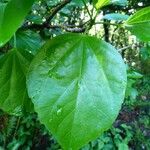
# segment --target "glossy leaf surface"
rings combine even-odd
[[[3,11],[3,12],[0,16],[1,16],[0,19],[0,46],[4,45],[13,35],[23,22],[23,21],[25,17],[29,11],[34,1],[35,0],[10,0]]]
[[[32,104],[27,94],[26,83],[26,74],[28,70],[29,65],[32,58],[32,56],[28,53],[23,51],[19,51],[15,49],[12,50],[0,58],[0,109],[2,109],[6,112],[10,114],[16,115],[20,115],[23,111],[31,111],[32,109]]]
[[[140,40],[148,42],[146,41],[150,41],[150,7],[145,7],[147,8],[144,8],[137,12],[132,16],[128,19],[125,25],[127,29],[131,31],[131,33],[137,36]]]
[[[94,37],[84,35],[70,34],[66,34],[64,35],[58,36],[47,43],[36,56],[31,65],[27,79],[28,91],[30,97],[31,97],[40,120],[50,131],[53,134],[64,149],[69,149],[76,150],[78,149],[91,140],[97,137],[110,127],[117,116],[124,98],[126,83],[126,75],[125,66],[118,52],[110,45]]]

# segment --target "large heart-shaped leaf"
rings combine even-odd
[[[34,1],[35,0],[10,0],[3,10],[2,13],[0,10],[1,15],[0,16],[0,46],[4,45],[13,35],[22,23],[24,19],[31,7]]]
[[[51,132],[53,134],[64,149],[70,149],[74,150],[78,149],[91,140],[94,139],[100,135],[111,126],[117,116],[124,98],[126,83],[126,75],[125,66],[118,52],[110,45],[94,37],[84,35],[70,34],[66,34],[57,37],[47,43],[39,52],[36,56],[31,65],[27,79],[28,91],[30,97],[31,97],[40,120]]]
[[[137,12],[132,16],[128,19],[125,25],[127,29],[131,31],[131,33],[137,36],[140,40],[148,42],[146,41],[150,41],[150,7],[145,7],[147,8],[144,8]]]
[[[32,58],[31,54],[21,50],[19,51],[15,49],[13,49],[2,57],[0,59],[0,109],[2,109],[10,114],[16,115],[20,115],[23,111],[31,111],[32,109],[32,105],[31,101],[28,96],[26,86],[26,74],[28,70],[29,65]]]

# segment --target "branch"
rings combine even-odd
[[[80,25],[75,26],[77,25],[65,25],[67,24],[62,25],[58,25],[44,24],[40,25],[34,24],[30,24],[32,25],[24,26],[25,29],[38,30],[42,30],[43,28],[52,29],[62,29],[68,32],[81,33],[83,33],[84,32],[86,28],[82,25],[78,26]]]
[[[104,22],[95,22],[95,24],[102,24],[111,25],[119,27],[121,27],[122,24],[119,24],[107,22],[102,21]]]
[[[50,23],[50,22],[59,11],[69,3],[73,0],[65,0],[61,2],[59,2],[61,3],[57,5],[59,6],[57,6],[51,10],[50,14],[51,12],[51,15],[45,20],[48,20],[44,23]]]
[[[118,51],[121,52],[126,50],[133,47],[131,46],[133,45],[130,45],[119,49]]]
[[[129,45],[119,49],[118,51],[121,52],[131,48],[131,49],[136,48],[141,48],[141,45],[139,44],[131,44],[133,45]]]
[[[85,1],[83,0],[82,1],[85,7],[90,18],[92,21],[92,13],[91,15],[89,8],[88,10],[88,6],[87,6]]]
[[[79,28],[74,27],[76,28],[64,28],[65,31],[70,32],[77,33],[81,33],[85,32],[86,28],[85,27]]]

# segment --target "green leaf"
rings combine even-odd
[[[128,0],[111,0],[112,4],[122,6],[126,6],[128,4]]]
[[[74,150],[78,149],[90,141],[96,138],[111,126],[117,116],[122,104],[124,96],[126,84],[126,68],[121,57],[118,53],[112,46],[97,38],[84,35],[72,34],[65,34],[57,37],[49,41],[39,52],[36,56],[31,65],[27,79],[28,92],[34,104],[36,112],[37,112],[40,120],[50,131],[55,137],[64,149],[70,149]]]
[[[31,22],[35,24],[42,24],[43,22],[43,17],[38,15],[34,15],[32,14],[28,16],[27,19]]]
[[[143,75],[137,72],[133,71],[132,71],[130,72],[129,72],[127,76],[132,79],[139,79],[143,77]]]
[[[1,3],[0,4],[0,27],[2,23],[1,20],[3,20],[3,15],[6,5],[7,4]]]
[[[75,3],[77,6],[81,7],[84,6],[84,2],[87,3],[89,2],[89,0],[72,0],[72,3]],[[83,1],[85,1],[83,2]]]
[[[94,6],[97,8],[95,9],[99,9],[110,4],[112,2],[109,0],[93,0]]]
[[[129,148],[127,144],[125,143],[119,143],[118,148],[118,150],[129,150]]]
[[[103,19],[111,20],[118,21],[123,21],[127,20],[129,16],[127,15],[125,15],[117,13],[112,13],[104,15]]]
[[[22,112],[27,111],[32,111],[33,107],[32,108],[32,104],[28,96],[26,86],[26,74],[28,70],[29,65],[32,58],[31,54],[28,53],[24,51],[19,51],[15,49],[14,49],[10,51],[2,57],[0,59],[0,109],[2,109],[6,112],[10,114],[16,115],[20,115]]]
[[[141,58],[140,56],[141,60],[142,64],[141,63],[142,67],[141,65],[143,73],[149,75],[150,75],[150,68],[149,70],[150,66],[150,43],[148,44],[146,44],[148,45],[140,49],[140,54]]]
[[[125,24],[125,27],[129,30],[130,30],[132,34],[136,35],[140,40],[145,41],[145,42],[150,41],[150,7],[145,7],[147,8],[144,8],[137,12],[132,16],[129,18]]]
[[[148,44],[147,46],[140,49],[141,60],[142,58],[143,62],[145,60],[149,60],[150,62],[150,46]]]
[[[111,4],[115,5],[119,5],[123,6],[127,5],[128,1],[126,0],[93,0],[93,3],[97,10],[98,9],[99,9],[103,7]]]
[[[3,11],[3,12],[0,16],[0,46],[4,45],[13,35],[16,31],[21,25],[22,24],[25,17],[29,11],[34,1],[35,0],[10,0]]]
[[[29,30],[24,31],[22,30],[18,30],[16,33],[16,46],[18,49],[22,49],[26,50],[34,55],[36,54],[38,49],[42,46],[42,40],[39,34],[33,31]],[[14,38],[12,38],[11,43],[12,46],[14,42]]]
[[[51,7],[58,4],[60,1],[58,0],[46,0],[46,4],[50,7]]]

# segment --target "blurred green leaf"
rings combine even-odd
[[[111,14],[107,14],[103,16],[103,19],[111,20],[118,21],[125,21],[130,17],[127,15],[125,15],[117,13],[109,13]]]
[[[97,10],[98,9],[99,9],[103,7],[111,4],[115,5],[119,5],[123,6],[127,5],[128,1],[126,0],[93,0],[93,3]]]
[[[124,6],[126,6],[128,4],[128,0],[111,0],[111,3],[115,5]]]
[[[142,60],[146,60],[150,59],[150,46],[145,46],[147,47],[144,47],[140,49],[140,53],[142,58]]]
[[[35,24],[42,24],[43,23],[43,19],[42,16],[36,15],[29,15],[27,18],[29,21]]]
[[[129,150],[128,145],[124,143],[120,143],[118,147],[118,150]]]
[[[29,11],[34,1],[35,0],[10,0],[5,7],[1,5],[0,4],[0,8],[3,7],[0,12],[1,16],[0,14],[0,47],[6,43],[13,35],[16,31],[21,25],[22,24],[25,17]]]
[[[84,6],[84,5],[83,1],[86,3],[90,2],[88,1],[90,0],[72,0],[72,2],[76,4],[76,5],[80,7]]]
[[[15,38],[16,42],[15,40],[16,43],[16,47],[19,49],[27,50],[29,52],[35,55],[36,54],[38,49],[42,46],[42,40],[39,34],[33,31],[29,30],[24,31],[22,30],[18,30],[16,33],[16,40]],[[12,47],[13,46],[14,40],[14,38],[12,38],[11,43]]]
[[[110,4],[112,2],[109,0],[93,0],[94,6],[97,8],[95,9],[99,9]]]
[[[143,77],[143,75],[137,72],[133,71],[132,71],[127,74],[128,78],[135,79],[139,79]]]
[[[150,7],[145,7],[147,8],[144,8],[137,12],[126,21],[125,26],[130,32],[131,30],[131,33],[137,36],[140,40],[145,41],[145,42],[150,41]]]
[[[2,3],[0,3],[0,27],[2,25],[3,15],[5,10],[6,4]]]
[[[14,50],[10,50],[7,54],[3,55],[4,56],[0,58],[0,108],[6,112],[10,114],[16,115],[20,115],[25,111],[33,111],[33,107],[31,102],[28,96],[26,86],[26,74],[28,70],[28,68],[33,56],[29,53],[25,51],[13,49]]]

